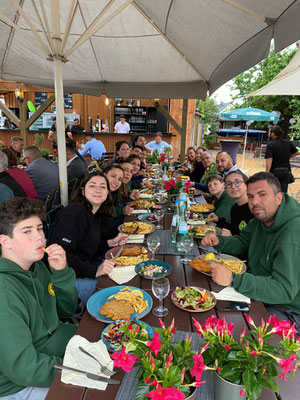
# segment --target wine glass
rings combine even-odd
[[[160,245],[160,239],[159,235],[155,234],[154,234],[147,237],[147,245],[150,250],[153,254],[153,259],[155,258],[155,254],[158,249],[159,249]]]
[[[153,309],[153,314],[159,317],[162,317],[168,314],[168,308],[164,307],[162,302],[163,298],[167,297],[168,294],[170,290],[170,284],[168,279],[166,278],[158,278],[152,280],[152,291],[155,297],[159,298],[159,306]]]
[[[180,262],[184,264],[189,262],[192,260],[189,258],[187,258],[187,252],[192,249],[194,244],[193,237],[186,235],[180,239],[180,245],[183,250],[184,250],[185,254],[185,258],[182,258]]]
[[[155,209],[154,214],[158,221],[157,229],[163,229],[163,227],[164,226],[160,225],[160,222],[163,216],[163,212],[164,213],[162,208],[160,209]]]

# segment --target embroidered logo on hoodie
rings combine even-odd
[[[48,286],[48,291],[50,295],[55,296],[54,286],[52,282],[50,282]]]
[[[62,241],[64,241],[68,243],[71,243],[71,240],[66,238],[62,238]]]

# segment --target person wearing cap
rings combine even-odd
[[[87,142],[84,147],[82,151],[79,153],[81,156],[90,155],[93,160],[97,160],[101,159],[102,155],[106,150],[104,145],[101,141],[96,139],[94,133],[91,131],[86,133]]]
[[[116,133],[129,133],[130,131],[130,125],[126,122],[125,117],[124,115],[120,115],[120,121],[115,124],[114,131]]]

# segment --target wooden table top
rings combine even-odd
[[[249,327],[242,312],[222,311],[222,302],[218,301],[216,307],[206,312],[198,313],[190,313],[177,308],[172,302],[169,295],[164,300],[164,304],[169,310],[168,315],[163,319],[167,327],[175,317],[175,325],[178,330],[193,332],[195,331],[192,321],[192,316],[202,324],[210,315],[215,315],[219,318],[225,317],[228,323],[234,323],[235,327],[234,331],[238,338],[244,326]],[[194,270],[188,265],[184,265],[180,262],[181,256],[167,255],[157,255],[156,259],[160,259],[170,264],[173,269],[172,273],[168,276],[170,283],[170,294],[176,286],[198,286],[209,290],[218,291],[222,289],[222,287],[213,282],[210,277]],[[61,382],[61,372],[58,372],[51,386],[48,394],[45,400],[99,400],[100,397],[104,396],[106,400],[113,400],[116,396],[120,385],[108,385],[106,391],[101,393],[97,390],[65,384]],[[91,342],[98,341],[105,324],[92,318],[86,311],[75,334],[81,335]],[[300,390],[300,379],[299,376],[292,382],[284,382],[279,379],[280,387],[280,394],[279,399],[286,400],[294,400],[298,398],[298,394]],[[261,318],[267,319],[269,316],[263,304],[252,300],[249,313],[256,324],[260,324]],[[126,284],[132,286],[143,289],[152,295],[151,290],[151,280],[136,276]],[[97,290],[117,285],[107,276],[102,276],[99,280],[97,286]],[[159,319],[151,312],[142,320],[154,327],[159,327]],[[259,399],[264,400],[277,400],[276,394],[264,389]],[[167,230],[170,227],[171,215],[166,215],[164,219],[164,226]],[[119,369],[113,377],[122,381],[124,372]],[[158,300],[153,296],[153,307],[158,306]]]

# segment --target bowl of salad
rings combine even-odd
[[[185,286],[183,287],[176,287],[176,288],[171,295],[171,299],[176,306],[181,309],[190,312],[204,312],[209,310],[216,306],[216,299],[211,292],[203,288],[191,286]]]
[[[101,333],[101,339],[107,347],[108,351],[113,352],[118,352],[124,347],[126,347],[126,352],[134,351],[136,347],[130,340],[131,332],[135,332],[138,328],[138,334],[140,339],[143,340],[152,339],[154,335],[154,331],[147,323],[140,321],[131,321],[123,320],[121,321],[117,321],[108,325]]]
[[[171,274],[172,270],[172,267],[167,263],[163,261],[159,260],[147,260],[149,261],[144,261],[137,264],[135,268],[135,272],[141,276],[147,279],[153,279],[165,277]]]

